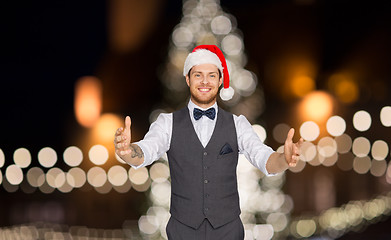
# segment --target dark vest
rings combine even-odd
[[[173,128],[170,148],[168,154],[171,178],[171,201],[170,212],[172,216],[179,221],[195,229],[199,227],[206,217],[215,229],[235,219],[240,215],[239,198],[237,186],[237,181],[236,170],[238,159],[238,151],[237,136],[234,122],[232,114],[227,112],[220,108],[218,110],[216,125],[210,140],[205,149],[198,138],[190,118],[188,108],[186,107],[173,113]],[[221,150],[227,148],[226,144],[229,144],[233,151],[227,154],[220,155]]]

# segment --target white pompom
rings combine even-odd
[[[234,89],[231,87],[227,88],[224,88],[220,90],[220,98],[225,101],[227,101],[231,99],[232,99],[232,98],[234,94]]]

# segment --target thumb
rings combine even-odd
[[[294,128],[291,128],[288,133],[287,136],[286,142],[287,141],[291,141],[289,142],[293,141],[293,137],[295,132]]]

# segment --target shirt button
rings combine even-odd
[[[209,181],[205,179],[204,182],[206,185]]]
[[[208,155],[207,154],[207,152],[204,152],[204,156]]]

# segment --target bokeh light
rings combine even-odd
[[[368,155],[370,151],[371,145],[370,147],[370,143],[368,139],[364,137],[357,137],[353,142],[352,148],[352,152],[358,157],[363,157]]]
[[[273,226],[269,224],[256,224],[252,230],[254,240],[255,239],[264,240],[271,240],[274,234]],[[247,232],[246,233],[247,235]]]
[[[107,175],[104,169],[100,168],[102,167],[95,166],[88,170],[87,175],[87,180],[89,184],[96,188],[98,187],[102,187],[107,181]]]
[[[109,157],[109,153],[107,149],[103,145],[99,145],[99,144],[91,147],[88,154],[89,156],[90,161],[96,165],[102,165],[106,163]]]
[[[120,127],[124,125],[124,120],[123,118],[117,115],[108,113],[105,113],[100,117],[95,125],[94,124],[93,130],[94,138],[101,143],[112,143],[114,138],[114,132]]]
[[[132,185],[130,181],[130,180],[127,179],[123,185],[117,186],[113,186],[113,187],[117,192],[122,193],[126,193],[131,189]]]
[[[293,94],[298,97],[303,97],[305,96],[315,89],[315,83],[313,79],[307,76],[304,76],[300,75],[302,76],[297,76],[292,79],[291,84]]]
[[[302,101],[300,105],[300,111],[302,116],[304,116],[305,120],[308,120],[320,122],[326,121],[327,118],[332,114],[334,106],[333,105],[333,101],[332,97],[328,93],[321,91],[313,91],[305,96]]]
[[[249,96],[254,93],[255,90],[257,85],[256,77],[252,72],[242,69],[244,70],[239,70],[232,74],[232,82],[231,84],[237,92],[238,93],[242,96]]]
[[[389,163],[387,168],[386,175],[386,180],[388,184],[391,184],[391,163]]]
[[[344,119],[342,117],[338,116],[333,116],[329,118],[326,124],[327,131],[328,131],[330,135],[335,136],[339,136],[343,134],[345,132],[346,128],[346,123]]]
[[[6,168],[5,175],[5,176],[8,182],[12,185],[19,185],[23,180],[23,173],[22,169],[18,166],[13,164],[14,165],[10,165]]]
[[[296,230],[298,234],[302,237],[307,238],[311,236],[315,233],[316,229],[316,225],[315,221],[310,219],[311,220],[299,220],[296,225]]]
[[[360,174],[364,174],[368,172],[370,170],[371,166],[371,161],[369,157],[367,156],[363,157],[355,157],[353,163],[353,167],[354,171]]]
[[[1,169],[4,165],[5,161],[5,156],[3,151],[2,150],[1,148],[0,151],[0,167]]]
[[[301,160],[307,162],[311,161],[315,158],[317,154],[317,150],[316,146],[312,143],[307,141],[304,141],[301,147],[301,151],[300,158]]]
[[[391,125],[391,106],[386,106],[382,108],[380,114],[380,119],[382,124],[386,127],[390,127]]]
[[[114,186],[120,186],[124,184],[128,179],[128,174],[125,168],[121,166],[117,165],[115,165],[110,168],[107,175],[108,175],[108,179],[110,183]]]
[[[320,133],[320,131],[319,127],[315,122],[311,121],[305,121],[300,127],[300,134],[303,139],[307,141],[313,141],[317,139]]]
[[[149,235],[155,234],[158,230],[159,228],[159,224],[158,220],[156,216],[141,216],[138,221],[139,230],[144,234]]]
[[[371,151],[372,157],[376,160],[382,160],[386,158],[388,154],[389,150],[389,148],[386,142],[382,140],[378,140],[373,143]]]
[[[151,193],[150,197],[153,202],[157,205],[160,206],[164,206],[169,207],[170,198],[171,192],[171,184],[167,181],[165,181],[160,183],[154,182],[152,182],[151,189]]]
[[[147,168],[144,167],[136,169],[132,168],[129,169],[129,180],[136,185],[141,185],[145,183],[148,179],[149,177]]]
[[[97,78],[93,76],[87,76],[79,79],[75,86],[74,106],[75,114],[76,118],[79,124],[85,127],[92,127],[99,118],[101,112],[102,104],[102,90],[101,81]]]
[[[65,174],[61,169],[57,168],[51,168],[46,174],[46,180],[50,187],[51,186],[53,188],[59,188],[65,183],[66,179]]]
[[[57,153],[53,149],[49,147],[45,147],[40,150],[38,154],[38,160],[41,165],[42,166],[48,168],[53,167],[57,161]]]
[[[344,171],[348,171],[352,169],[353,168],[353,164],[354,158],[355,157],[351,152],[347,152],[347,153],[340,154],[337,162],[337,166],[342,170]]]
[[[83,154],[79,147],[73,146],[71,146],[65,149],[63,156],[64,161],[68,166],[73,167],[75,167],[80,165],[83,159]]]
[[[169,178],[170,174],[169,168],[166,164],[159,162],[157,162],[152,165],[149,172],[150,174],[151,179],[155,182],[163,182],[167,180]]]
[[[258,136],[261,140],[263,143],[267,137],[267,134],[265,129],[261,125],[255,124],[251,126],[253,127],[253,129]]]
[[[330,89],[342,103],[346,103],[349,104],[354,102],[358,100],[359,94],[359,88],[357,84],[349,74],[345,73],[339,73],[331,76],[329,80],[329,87]]]
[[[219,35],[223,35],[228,34],[231,30],[232,28],[231,21],[228,17],[221,15],[216,17],[211,21],[211,29],[213,33]]]
[[[337,151],[337,144],[335,140],[333,138],[329,137],[324,137],[319,140],[317,147],[319,155],[324,156],[322,157],[328,158],[334,155]]]
[[[371,127],[372,121],[371,117],[369,113],[363,110],[356,112],[353,117],[353,125],[356,130],[361,131],[361,132],[366,131]]]
[[[175,29],[172,34],[172,40],[174,44],[178,47],[183,48],[189,46],[193,41],[193,34],[188,28],[184,27],[179,27]]]
[[[275,232],[280,232],[284,230],[287,226],[288,222],[287,216],[285,214],[276,212],[277,213],[272,213],[267,216],[266,222],[271,225],[272,225]]]
[[[34,187],[39,187],[43,185],[45,181],[45,174],[43,170],[41,168],[37,167],[32,167],[34,168],[29,169],[27,173],[27,180],[30,185]]]
[[[370,172],[373,176],[380,177],[384,175],[387,169],[387,162],[384,160],[373,160],[371,165]]]
[[[112,184],[111,184],[107,181],[106,180],[102,186],[96,186],[94,187],[97,192],[101,194],[107,194],[111,191],[113,187]]]
[[[337,149],[338,153],[345,153],[349,152],[352,146],[352,140],[350,136],[346,134],[342,134],[342,135],[336,137],[335,140],[337,144]]]
[[[42,193],[49,194],[53,193],[55,189],[52,187],[45,181],[39,188],[39,189]]]
[[[221,45],[222,49],[226,54],[231,55],[238,55],[241,53],[242,53],[244,47],[243,44],[242,39],[238,36],[234,34],[227,34],[229,35],[225,36],[221,42]]]
[[[14,153],[13,157],[15,164],[21,168],[25,168],[29,166],[31,163],[31,155],[29,151],[25,148],[18,148]]]
[[[74,167],[69,170],[66,175],[67,183],[74,188],[79,188],[83,186],[86,182],[87,179],[85,171],[83,169],[76,167]]]
[[[321,163],[323,166],[330,167],[332,166],[337,162],[338,158],[338,154],[335,152],[332,156],[328,157],[324,157],[324,160],[323,158]]]

